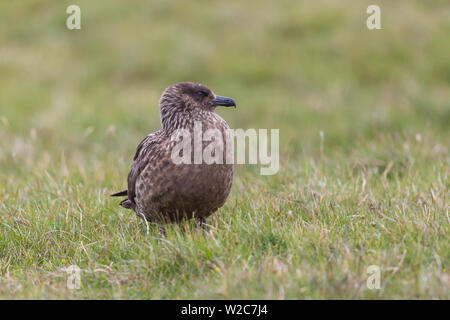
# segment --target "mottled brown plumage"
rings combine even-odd
[[[194,155],[192,151],[192,164],[175,164],[171,157],[172,149],[179,142],[170,138],[176,129],[187,129],[194,138],[194,122],[201,123],[203,132],[209,129],[219,129],[225,142],[226,133],[229,126],[215,111],[215,106],[235,106],[233,99],[217,96],[205,86],[197,83],[183,82],[168,87],[162,95],[160,100],[161,130],[150,134],[138,145],[128,177],[128,189],[112,196],[128,196],[120,203],[123,207],[134,210],[137,215],[151,222],[176,222],[186,218],[196,217],[202,220],[210,215],[224,204],[230,192],[233,178],[233,164],[225,164],[226,147],[224,143],[223,164],[194,164]],[[211,142],[203,142],[204,149]],[[192,141],[191,150],[195,148]]]

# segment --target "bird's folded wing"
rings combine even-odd
[[[116,197],[127,196],[128,192],[127,190],[125,190],[109,195],[112,197]]]
[[[136,153],[133,159],[134,161],[131,167],[128,177],[128,197],[134,204],[136,192],[135,189],[136,181],[149,162],[155,161],[162,154],[161,145],[162,139],[160,130],[149,135],[141,141],[137,148]]]

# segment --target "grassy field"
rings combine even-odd
[[[447,0],[435,1],[199,1],[191,4],[186,1],[75,1],[82,9],[82,30],[68,31],[65,25],[67,7],[72,1],[4,1],[0,3],[0,299],[78,299],[203,299],[207,298],[230,299],[351,299],[450,298],[449,233],[450,59],[450,4]],[[158,228],[147,225],[107,195],[126,187],[126,178],[137,143],[148,133],[159,129],[158,98],[167,85],[181,81],[199,81],[219,94],[236,98],[238,109],[217,111],[234,128],[280,128],[280,173],[261,177],[258,166],[238,166],[231,195],[225,206],[207,221],[212,227],[206,236],[191,223],[167,227],[167,237],[161,238]],[[382,30],[369,31],[366,27],[366,6],[375,3],[381,6]],[[366,287],[367,269],[371,264],[381,267],[381,290],[370,290]],[[66,268],[72,264],[81,267],[81,290],[68,290]]]

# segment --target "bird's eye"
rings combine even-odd
[[[200,90],[196,92],[198,93],[197,94],[201,97],[205,97],[209,95],[208,94],[206,91]]]

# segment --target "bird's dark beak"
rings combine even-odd
[[[212,100],[212,104],[215,106],[235,107],[236,107],[235,101],[232,98],[216,95],[216,98]]]

